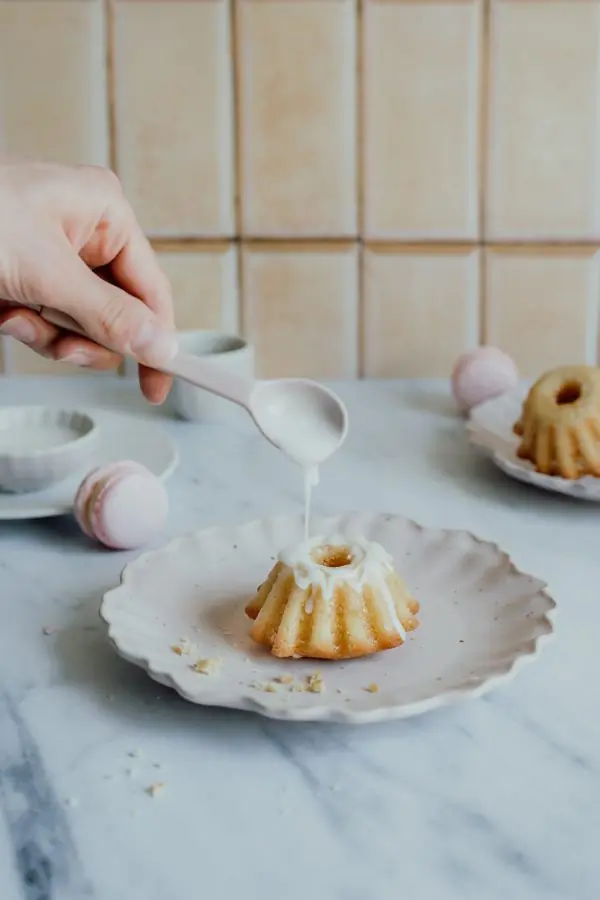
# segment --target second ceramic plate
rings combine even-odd
[[[553,630],[554,601],[546,593],[542,582],[518,571],[501,549],[468,533],[424,528],[397,515],[354,515],[314,522],[315,532],[365,536],[380,543],[390,551],[410,591],[421,603],[420,628],[409,637],[405,646],[363,659],[339,662],[276,659],[251,641],[244,605],[270,570],[279,548],[301,538],[301,518],[272,518],[237,527],[217,527],[179,538],[162,549],[146,553],[125,568],[121,585],[104,596],[100,613],[109,627],[109,638],[119,654],[191,702],[255,711],[270,718],[365,723],[412,716],[463,698],[477,696],[513,677],[525,661],[534,659]],[[218,659],[218,672],[199,675],[192,666],[200,659]],[[323,694],[299,690],[317,670],[324,681]],[[280,683],[281,676],[291,677],[292,683]]]
[[[483,450],[504,473],[514,479],[545,490],[570,496],[579,499],[600,503],[600,478],[588,477],[572,480],[541,474],[527,461],[517,458],[517,451],[519,440],[513,431],[513,424],[519,417],[523,400],[528,388],[520,387],[506,394],[483,403],[472,410],[467,425],[471,443]]]

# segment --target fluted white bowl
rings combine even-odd
[[[98,429],[93,419],[87,413],[48,407],[25,406],[0,408],[0,491],[14,493],[25,493],[39,491],[61,482],[80,471],[84,473],[87,466],[91,465],[98,435]]]

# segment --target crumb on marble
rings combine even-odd
[[[294,681],[294,677],[289,674],[283,674],[274,679],[278,682],[284,685],[291,685]]]
[[[325,690],[325,683],[319,671],[314,673],[314,674],[307,676],[307,691],[313,693],[323,693]]]
[[[198,674],[209,676],[213,676],[219,671],[223,661],[219,658],[202,658],[192,665],[191,669]]]
[[[367,692],[372,693],[378,693],[379,691],[379,686],[377,683],[373,682],[372,683],[368,685],[365,689]]]
[[[146,787],[146,792],[152,799],[162,794],[164,790],[165,786],[165,782],[156,782]]]

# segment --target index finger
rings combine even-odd
[[[132,219],[128,239],[110,266],[113,278],[121,287],[144,302],[167,326],[174,327],[174,316],[171,285],[159,264],[155,253],[140,227],[132,212]],[[141,365],[139,369],[140,377],[140,385],[144,394],[151,403],[162,403],[168,394],[173,380],[160,373]]]

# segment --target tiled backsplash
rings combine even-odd
[[[174,284],[178,326],[238,329],[256,343],[261,374],[347,377],[446,376],[457,354],[486,340],[513,354],[525,375],[554,364],[597,360],[600,241],[600,0],[0,0],[0,152],[113,166]],[[66,371],[14,346],[9,358],[15,371]]]

